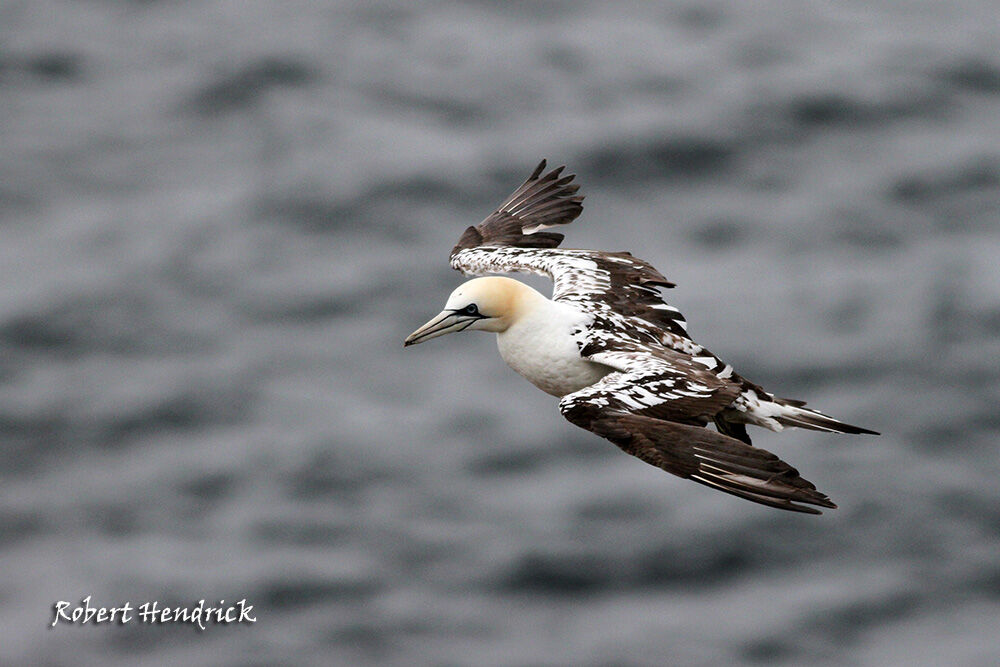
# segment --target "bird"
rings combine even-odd
[[[455,332],[476,330],[495,333],[501,357],[511,368],[546,393],[558,397],[560,413],[572,423],[612,442],[625,452],[677,476],[758,504],[812,515],[837,506],[789,464],[770,452],[752,445],[747,425],[778,431],[790,426],[833,433],[879,435],[874,431],[846,423],[810,408],[802,401],[777,396],[737,374],[731,366],[691,338],[685,316],[664,300],[661,290],[676,287],[651,265],[629,253],[559,248],[565,235],[545,230],[572,223],[584,209],[575,174],[563,175],[564,166],[547,172],[543,159],[529,177],[482,222],[465,230],[450,253],[450,266],[473,278],[459,285],[448,297],[443,311],[405,338],[404,348]],[[551,299],[523,282],[502,274],[527,273],[548,276],[553,282]]]

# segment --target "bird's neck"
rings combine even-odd
[[[518,281],[512,281],[510,288],[510,300],[507,307],[506,325],[505,329],[531,318],[545,315],[555,307],[555,303],[533,288]]]
[[[559,397],[592,384],[609,372],[609,368],[582,358],[580,352],[582,341],[580,334],[585,328],[588,316],[571,305],[550,300],[534,290],[526,288],[535,294],[524,293],[517,316],[505,330],[498,332],[497,343],[502,358],[513,369],[545,392]]]

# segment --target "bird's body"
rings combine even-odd
[[[626,253],[558,249],[563,236],[541,230],[573,221],[582,209],[573,176],[560,177],[562,167],[541,177],[545,162],[482,224],[468,228],[452,251],[451,265],[467,274],[527,272],[551,276],[555,285],[551,299],[512,278],[489,276],[468,281],[452,292],[444,311],[406,338],[407,345],[468,328],[496,332],[500,354],[509,366],[545,392],[560,397],[560,410],[568,420],[608,439],[638,458],[678,475],[752,501],[784,509],[814,513],[819,511],[802,504],[836,507],[784,461],[751,444],[746,424],[778,430],[790,425],[829,432],[875,433],[837,420],[805,406],[803,401],[779,398],[735,373],[731,367],[689,337],[684,316],[663,300],[658,289],[674,286],[649,264]]]
[[[504,331],[497,333],[497,343],[501,357],[514,370],[544,392],[559,397],[594,384],[614,369],[589,360],[580,355],[582,333],[589,324],[590,317],[572,305],[550,300],[529,286],[514,280],[506,279],[513,283],[509,288],[518,290],[529,307],[524,308],[521,315]]]

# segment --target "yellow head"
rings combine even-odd
[[[404,342],[404,346],[416,344],[449,333],[468,330],[479,330],[502,333],[515,321],[525,304],[532,298],[545,298],[532,288],[514,279],[496,276],[471,279],[452,292],[443,311],[407,337]]]

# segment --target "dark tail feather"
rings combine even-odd
[[[792,405],[787,414],[775,417],[777,421],[785,426],[796,427],[819,431],[852,434],[860,434],[881,435],[878,432],[842,422],[819,412],[805,408]]]
[[[746,429],[746,425],[742,423],[730,422],[720,415],[716,415],[714,420],[718,431],[723,434],[741,441],[748,445],[752,445],[751,439]]]

